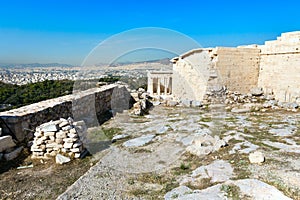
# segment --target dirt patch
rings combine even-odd
[[[23,154],[18,159],[11,162],[1,162],[0,165],[1,172],[0,177],[0,199],[54,199],[63,192],[90,168],[92,164],[91,157],[87,157],[83,159],[74,160],[67,164],[63,165],[59,165],[55,163],[54,159],[44,160],[31,159],[28,150],[24,150]],[[33,168],[17,169],[18,166],[29,166],[33,164]]]

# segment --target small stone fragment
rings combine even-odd
[[[55,158],[56,162],[56,163],[60,164],[64,164],[69,162],[72,160],[70,158],[62,155],[61,154],[57,154]]]
[[[249,159],[251,164],[252,163],[259,164],[264,162],[265,160],[265,158],[262,152],[255,151],[255,152],[249,154]]]

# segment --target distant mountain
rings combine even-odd
[[[0,67],[7,68],[23,68],[30,67],[28,68],[39,67],[37,68],[46,67],[72,67],[74,66],[69,64],[53,63],[48,63],[44,64],[38,63],[30,63],[28,64],[0,64]]]
[[[110,65],[111,67],[118,66],[133,64],[142,64],[153,63],[157,63],[165,65],[169,65],[173,63],[171,63],[169,58],[165,58],[163,59],[152,60],[144,61],[133,62],[127,61],[129,62],[123,62],[113,63]]]

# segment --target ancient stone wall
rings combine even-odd
[[[258,47],[261,49],[261,53],[260,70],[259,77],[258,86],[263,88],[265,92],[270,93],[274,93],[275,97],[280,101],[285,102],[289,102],[300,101],[300,32],[291,32],[289,33],[284,33],[274,41],[266,41],[264,45]]]
[[[212,66],[211,58],[209,49],[196,49],[183,55],[178,58],[173,59],[174,64],[173,67],[173,73],[172,92],[175,96],[181,99],[202,100],[205,94],[207,87],[209,76],[209,71]]]
[[[100,88],[94,88],[53,99],[48,100],[26,106],[5,112],[0,112],[0,126],[2,129],[3,135],[14,135],[19,142],[32,137],[33,132],[29,130],[35,130],[36,127],[51,120],[57,120],[61,118],[73,117],[75,121],[83,120],[89,126],[100,124],[103,122],[115,112],[119,112],[132,106],[132,97],[125,87],[112,84],[112,85],[103,86]]]
[[[216,50],[217,61],[216,62],[216,70],[217,68],[219,82],[226,86],[229,90],[234,91],[238,91],[242,93],[248,93],[251,88],[257,87],[258,78],[259,70],[259,56],[260,50],[255,48],[233,48],[217,47]]]
[[[172,87],[173,94],[181,99],[199,100],[201,101],[206,92],[220,87],[225,86],[230,90],[235,91],[239,91],[246,94],[252,88],[257,86],[259,69],[259,54],[260,50],[255,48],[232,48],[218,47],[213,49],[199,49],[193,50],[185,54],[174,60],[173,73],[173,89]]]
[[[203,93],[212,91],[217,88],[223,85],[232,91],[237,91],[243,93],[248,93],[252,88],[261,87],[266,94],[273,93],[276,99],[282,102],[300,102],[300,31],[294,32],[284,33],[274,41],[266,41],[264,45],[253,45],[243,46],[235,48],[221,47],[206,49],[198,49],[192,50],[172,60],[174,64],[173,67],[174,72],[173,77],[173,86],[172,90],[174,95],[180,99],[202,100]]]

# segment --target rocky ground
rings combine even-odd
[[[300,147],[300,113],[287,111],[278,109],[261,111],[249,110],[241,112],[231,112],[222,105],[215,104],[204,108],[166,107],[160,105],[151,110],[149,115],[141,116],[130,115],[126,112],[119,114],[101,126],[93,129],[89,137],[90,141],[89,149],[100,161],[63,193],[57,199],[300,199],[300,163],[299,159]],[[110,144],[112,135],[114,143]],[[100,140],[103,145],[99,146]]]

